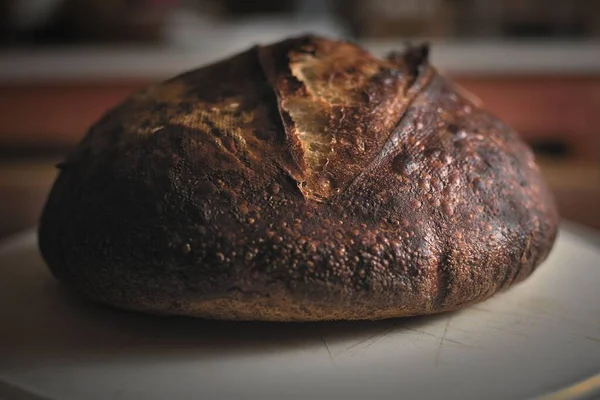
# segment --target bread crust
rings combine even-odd
[[[530,275],[549,253],[557,234],[558,216],[554,201],[538,170],[531,151],[507,125],[465,98],[427,62],[427,49],[421,46],[379,60],[353,44],[307,36],[249,50],[223,61],[184,74],[136,93],[99,120],[63,164],[46,204],[39,228],[40,250],[54,276],[92,300],[117,307],[151,313],[186,315],[222,319],[290,321],[386,318],[436,313],[460,308],[485,299]]]

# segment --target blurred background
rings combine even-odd
[[[87,128],[108,109],[141,87],[215,60],[255,44],[280,40],[286,36],[310,32],[355,40],[379,55],[401,47],[408,41],[428,40],[432,45],[432,62],[483,101],[484,106],[513,126],[534,147],[544,173],[557,198],[563,218],[600,229],[600,1],[594,0],[171,0],[1,0],[0,5],[0,237],[35,225],[48,191],[57,173],[53,166],[82,138]]]

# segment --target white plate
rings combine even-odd
[[[225,323],[181,318],[154,317],[118,311],[82,301],[53,280],[39,257],[33,232],[8,243],[0,250],[0,397],[20,399],[162,399],[265,398],[422,399],[524,399],[555,392],[553,399],[576,397],[599,388],[600,356],[600,248],[576,234],[563,229],[549,260],[526,282],[485,302],[462,311],[436,316],[374,322],[310,324]]]

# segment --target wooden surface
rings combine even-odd
[[[56,176],[55,164],[61,160],[58,158],[35,160],[13,160],[0,162],[0,237],[28,228],[35,226],[48,192]],[[562,217],[600,230],[600,172],[600,166],[596,164],[584,164],[558,163],[551,161],[541,160],[543,172],[557,199]]]
[[[26,160],[22,161],[8,161],[0,162],[0,238],[29,227],[35,226],[39,217],[47,195],[56,176],[56,170],[54,166],[58,159],[45,159],[33,161]]]

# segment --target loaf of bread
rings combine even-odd
[[[529,276],[548,255],[557,233],[558,217],[554,202],[528,148],[513,130],[471,101],[429,64],[427,46],[411,47],[380,60],[352,43],[305,36],[251,49],[226,60],[181,75],[138,92],[105,115],[59,167],[61,171],[46,203],[39,230],[39,244],[44,258],[55,277],[91,300],[121,308],[157,314],[176,314],[218,319],[290,321],[377,319],[445,312],[481,301]]]

